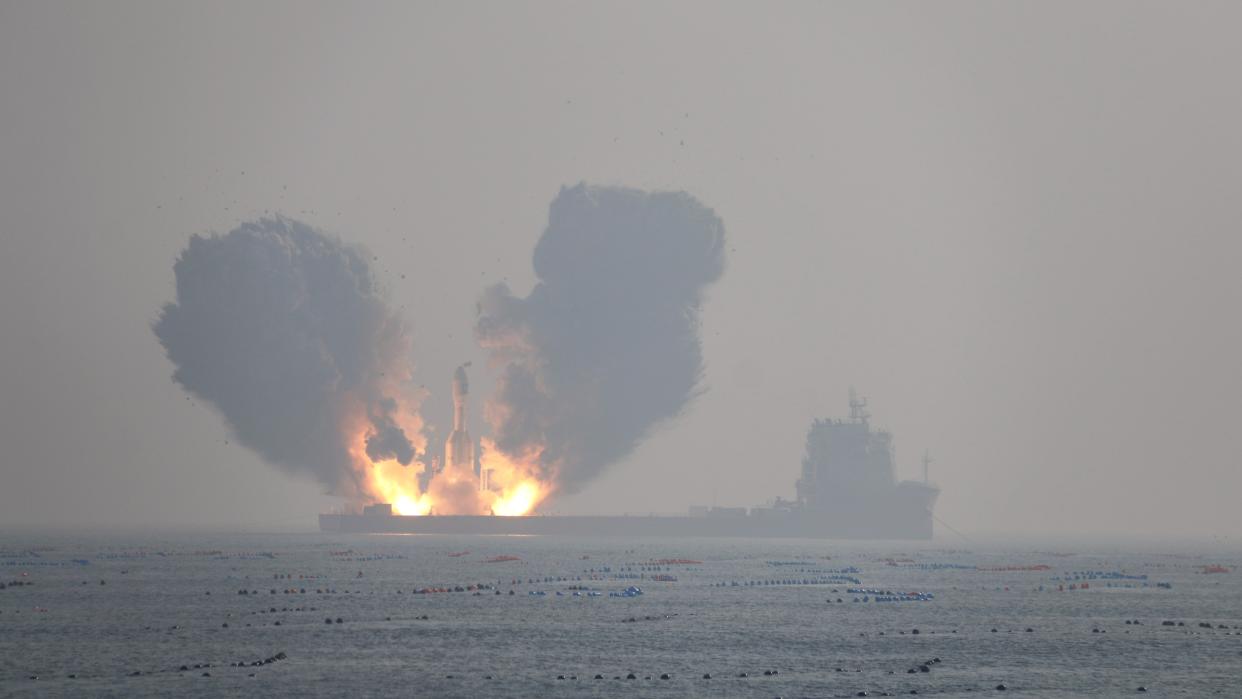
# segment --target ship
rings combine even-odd
[[[893,437],[888,431],[871,427],[867,398],[859,398],[851,389],[847,419],[814,419],[808,431],[801,473],[792,501],[778,497],[770,503],[759,507],[691,507],[687,515],[535,515],[515,516],[475,515],[439,515],[405,516],[394,514],[390,503],[367,505],[360,514],[320,514],[320,531],[339,533],[582,536],[864,539],[930,540],[933,535],[934,507],[940,491],[927,477],[931,458],[924,453],[922,480],[896,481]],[[455,433],[464,432],[463,392],[455,397]]]

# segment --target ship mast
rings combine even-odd
[[[929,465],[933,461],[929,454],[929,452],[925,450],[922,461],[923,466],[924,484],[929,485]]]
[[[850,419],[856,422],[860,422],[866,424],[871,414],[866,410],[867,406],[867,397],[859,398],[854,388],[850,386],[849,393]]]

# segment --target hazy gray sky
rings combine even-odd
[[[423,412],[441,425],[449,421],[452,368],[483,357],[470,336],[483,287],[502,280],[524,295],[534,280],[530,257],[559,188],[581,182],[688,191],[724,219],[729,245],[726,274],[709,290],[702,316],[707,394],[582,493],[556,502],[556,511],[675,512],[697,502],[749,505],[792,492],[810,419],[843,414],[849,385],[871,398],[875,422],[895,432],[900,476],[916,477],[923,448],[933,452],[941,518],[966,533],[1242,535],[1242,327],[1239,323],[1242,199],[1241,5],[1234,3],[367,3],[69,3],[0,1],[0,524],[312,525],[314,513],[335,505],[313,481],[292,479],[231,442],[217,414],[181,393],[149,325],[173,295],[172,264],[192,233],[225,232],[266,212],[282,212],[369,248],[413,330],[418,379],[433,393]]]

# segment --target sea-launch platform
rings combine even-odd
[[[923,481],[896,481],[891,433],[871,429],[866,399],[857,399],[851,390],[849,419],[814,421],[808,433],[796,500],[777,500],[769,506],[746,508],[692,508],[688,516],[631,515],[613,516],[541,516],[437,515],[415,516],[394,515],[389,504],[367,506],[361,514],[321,514],[318,521],[323,532],[404,534],[713,537],[889,539],[930,539],[933,534],[933,510],[940,491],[927,477],[928,457],[923,458]]]

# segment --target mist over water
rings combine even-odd
[[[1239,248],[1242,93],[1231,89],[1241,57],[1239,3],[1199,2],[1193,12],[1147,0],[1077,4],[725,4],[692,0],[675,8],[602,3],[396,4],[361,13],[346,5],[274,2],[244,13],[231,6],[119,3],[7,3],[0,15],[0,526],[275,526],[353,503],[359,488],[345,458],[381,459],[403,476],[444,439],[453,367],[473,360],[472,436],[496,426],[510,460],[531,455],[540,475],[564,474],[555,512],[684,512],[689,504],[752,506],[794,493],[807,423],[843,415],[849,385],[873,399],[875,424],[896,435],[898,478],[921,478],[918,455],[930,451],[940,519],[966,534],[1237,537],[1242,397]],[[288,300],[303,294],[280,280],[337,277],[375,321],[338,344],[327,326],[271,309],[247,309],[225,274],[217,280],[272,346],[225,346],[216,327],[199,354],[173,266],[195,232],[206,242],[271,217],[271,211],[343,238],[320,250],[339,270],[313,274],[306,249],[261,282]],[[679,300],[703,326],[689,335],[681,317],[635,323],[623,305],[591,298],[590,283],[630,283],[588,260],[581,279],[553,253],[588,256],[600,251],[558,239],[547,215],[588,218],[591,210],[660,209],[658,193],[685,191],[727,225],[728,273],[714,276],[711,256],[690,255]],[[311,244],[283,232],[284,242],[250,244],[254,259],[237,259],[223,242],[198,245],[261,290],[255,261]],[[291,385],[207,387],[212,375],[249,376],[243,349],[266,353],[260,375],[305,374]],[[395,351],[434,400],[378,381]],[[617,385],[615,365],[591,375],[581,359],[629,357],[645,385]],[[573,306],[576,296],[657,339],[649,347]],[[612,421],[618,433],[584,446],[565,433]],[[646,192],[622,207],[600,193],[613,183]],[[166,320],[167,347],[149,332],[170,300],[178,310]],[[428,445],[415,411],[434,418],[441,437]],[[563,185],[593,183],[548,209]],[[473,343],[480,319],[497,322],[481,334],[500,349]],[[597,389],[563,385],[577,375],[601,382]],[[328,428],[344,411],[349,437]],[[678,281],[656,269],[654,289]],[[178,370],[191,392],[168,380]]]

